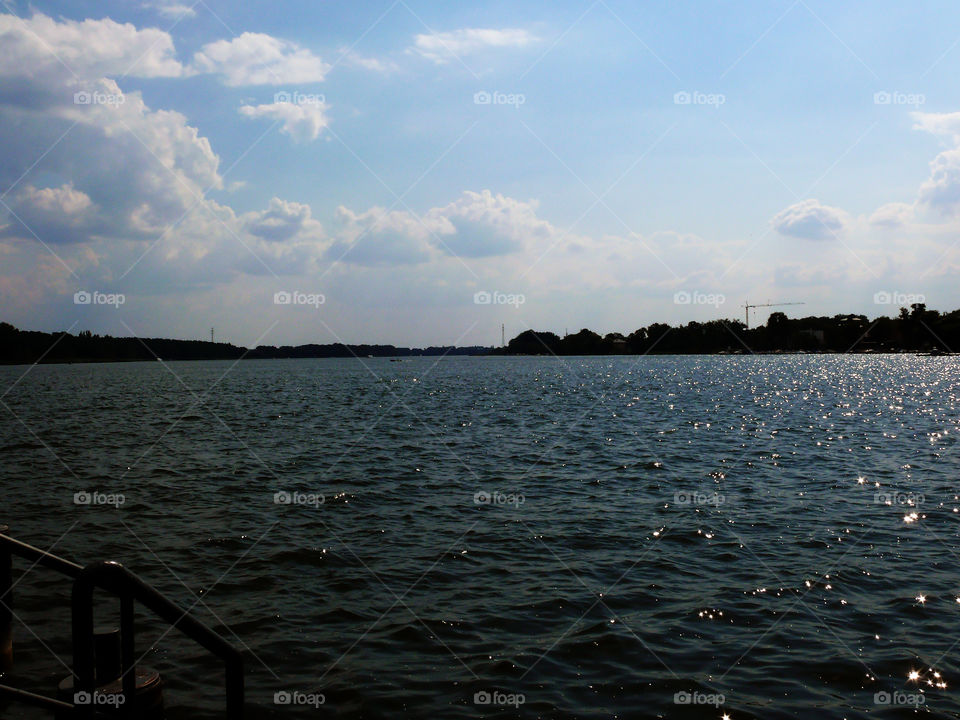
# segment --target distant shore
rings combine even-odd
[[[954,348],[960,348],[960,309],[945,314],[915,303],[910,309],[902,308],[898,317],[881,317],[871,320],[864,315],[841,315],[792,319],[779,312],[772,313],[765,325],[749,328],[739,320],[714,320],[703,323],[693,322],[675,327],[657,322],[628,334],[612,333],[602,336],[587,329],[561,337],[551,332],[527,330],[512,338],[505,347],[465,346],[437,346],[413,348],[379,344],[309,344],[294,346],[260,346],[251,349],[231,344],[194,340],[102,336],[83,331],[75,335],[65,332],[50,333],[18,329],[8,323],[0,323],[0,365],[35,364],[207,360],[338,358],[395,358],[453,356],[557,355],[562,356],[648,355],[844,354],[911,353],[952,356]]]
[[[396,358],[448,355],[478,355],[491,353],[494,348],[475,346],[461,347],[443,346],[420,348],[410,348],[385,345],[312,344],[296,346],[260,346],[251,349],[230,344],[193,340],[101,336],[84,331],[75,335],[65,332],[51,333],[21,330],[7,323],[0,323],[0,364],[35,364],[157,361],[322,358],[379,357]]]
[[[929,353],[946,355],[960,348],[960,310],[942,313],[918,303],[899,310],[899,317],[879,317],[872,320],[865,315],[849,314],[791,319],[781,312],[773,312],[765,325],[749,328],[742,321],[721,319],[675,326],[659,323],[640,328],[628,335],[614,332],[602,336],[588,329],[561,337],[551,332],[527,330],[510,340],[506,347],[493,350],[495,354],[520,355],[635,355],[658,354],[777,354],[800,353],[822,354],[853,353]]]

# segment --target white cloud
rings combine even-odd
[[[300,104],[289,102],[275,102],[275,103],[252,106],[246,105],[240,107],[239,112],[247,117],[256,118],[268,118],[281,123],[281,131],[289,135],[296,141],[304,141],[315,140],[330,123],[325,113],[328,106],[323,102]]]
[[[937,155],[930,163],[931,175],[920,187],[918,196],[921,203],[947,216],[955,216],[960,214],[960,112],[955,113],[914,113],[915,128],[942,137],[947,137],[953,146]]]
[[[446,252],[462,257],[481,257],[507,254],[519,250],[525,241],[536,242],[554,236],[557,230],[547,222],[537,217],[537,201],[524,202],[485,190],[479,192],[465,191],[460,198],[447,206],[429,211],[428,216],[445,219],[453,228],[449,238],[444,238],[442,247]]]
[[[941,153],[930,163],[931,177],[920,186],[919,193],[919,198],[921,202],[946,215],[955,215],[960,214],[960,148],[955,148]]]
[[[37,237],[45,242],[55,244],[75,242],[87,239],[94,212],[93,204],[89,196],[73,187],[70,182],[59,187],[38,188],[28,184],[24,185],[5,201],[10,210],[8,224],[0,230],[0,236],[15,237]]]
[[[482,50],[494,48],[523,48],[537,41],[536,37],[524,29],[514,28],[495,29],[491,28],[463,28],[451,31],[416,35],[414,39],[413,51],[437,64],[443,64],[456,58],[472,54]]]
[[[266,210],[247,213],[241,216],[243,227],[249,233],[257,237],[273,241],[286,241],[298,236],[321,238],[323,233],[321,224],[311,217],[311,206],[274,197]]]
[[[475,260],[520,253],[527,249],[544,248],[550,239],[559,236],[559,231],[548,222],[537,217],[537,201],[523,202],[485,189],[479,192],[464,191],[458,199],[446,205],[431,208],[419,215],[407,210],[388,211],[377,206],[363,212],[356,212],[344,207],[337,209],[341,228],[328,253],[330,259],[343,258],[343,262],[364,265],[416,264],[454,257]]]
[[[364,56],[358,54],[350,50],[341,50],[342,60],[345,64],[383,74],[387,74],[395,72],[399,70],[399,66],[393,61],[379,58]]]
[[[107,76],[128,75],[140,77],[176,77],[183,74],[183,67],[175,56],[174,44],[168,33],[152,28],[139,30],[131,24],[120,24],[108,18],[100,20],[56,20],[38,13],[26,19],[4,12],[0,17],[0,47],[4,47],[4,58],[0,66],[0,77],[7,79],[14,78],[43,79],[68,77],[77,84]]]
[[[916,112],[911,115],[915,121],[914,128],[936,135],[949,136],[953,138],[954,142],[960,142],[960,112],[948,113],[926,113]]]
[[[167,36],[107,21],[76,23],[37,16],[25,22],[34,27],[65,56],[85,59],[72,70],[60,62],[46,63],[49,55],[16,17],[0,16],[3,34],[15,62],[2,64],[0,88],[0,186],[20,185],[4,199],[11,211],[0,207],[0,234],[25,268],[74,282],[69,270],[104,287],[126,275],[136,292],[167,294],[189,288],[214,286],[240,274],[303,273],[311,269],[327,247],[321,224],[312,217],[308,206],[275,198],[266,209],[237,216],[232,209],[205,197],[206,191],[223,187],[218,158],[208,141],[179,112],[149,108],[139,92],[124,92],[108,74],[122,74],[135,59],[130,56],[146,51],[146,61],[135,66],[149,74],[183,75],[181,66],[165,64],[173,52]],[[321,105],[285,105],[284,129],[301,137],[315,137],[326,122]],[[104,101],[74,102],[79,87]],[[21,180],[20,175],[37,161],[37,148],[48,148],[30,176]],[[142,37],[160,42],[157,48],[148,52]],[[56,253],[56,258],[35,240],[34,233]],[[44,176],[42,185],[32,178]]]
[[[146,3],[146,6],[154,10],[159,14],[169,18],[178,19],[197,16],[195,8],[196,2],[184,3],[174,0],[153,0],[155,1]]]
[[[824,205],[815,199],[808,199],[790,206],[779,213],[772,219],[773,226],[780,234],[803,239],[822,240],[835,238],[844,232],[849,222],[847,214],[840,209]]]
[[[36,147],[51,149],[36,170],[69,180],[68,191],[61,188],[60,195],[17,196],[17,201],[31,203],[36,211],[43,209],[36,202],[66,201],[71,197],[87,197],[97,218],[89,220],[88,227],[104,238],[140,239],[158,235],[169,225],[177,221],[208,189],[220,187],[219,160],[208,142],[179,112],[149,109],[139,93],[123,93],[113,80],[104,78],[88,84],[94,93],[123,100],[109,104],[73,104],[73,78],[65,69],[58,80],[52,79],[36,92],[47,94],[48,102],[39,108],[31,95],[24,95],[16,105],[8,101],[0,110],[0,146],[5,147],[4,163],[0,164],[0,180],[9,187],[36,159]]]
[[[231,40],[221,40],[206,44],[194,55],[192,67],[196,72],[220,74],[228,86],[258,85],[278,85],[288,83],[316,83],[324,80],[331,66],[308,50],[294,43],[260,33],[246,32]]]
[[[337,216],[340,226],[336,239],[327,252],[325,259],[364,266],[394,266],[420,264],[436,258],[437,254],[431,243],[431,236],[435,234],[450,234],[453,230],[452,226],[442,218],[432,217],[429,212],[422,222],[407,211],[389,211],[378,206],[359,213],[342,206],[337,209]]]
[[[70,218],[79,217],[91,207],[92,203],[89,197],[85,193],[75,190],[72,185],[68,183],[60,187],[52,187],[39,189],[27,184],[18,194],[21,201],[44,213],[55,213]]]
[[[135,74],[150,76],[182,76],[169,36],[157,30],[142,30],[110,21],[57,21],[38,14],[26,20],[0,14],[0,41],[8,54],[0,69],[0,149],[0,185],[8,188],[19,182],[5,199],[12,212],[2,209],[3,235],[19,240],[18,253],[34,248],[42,265],[65,270],[60,261],[78,273],[123,274],[151,242],[164,237],[156,259],[202,256],[225,233],[210,226],[213,216],[231,216],[202,197],[207,190],[222,187],[218,158],[208,141],[179,112],[150,109],[139,92],[124,92],[110,75]],[[35,241],[33,233],[57,253],[55,259]],[[87,102],[76,102],[75,92],[88,92]],[[32,176],[20,177],[35,164]],[[56,60],[47,45],[64,60]]]
[[[871,225],[894,228],[903,226],[915,217],[915,209],[914,205],[900,202],[891,202],[881,206],[870,216],[869,221]]]

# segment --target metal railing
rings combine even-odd
[[[74,581],[71,595],[74,691],[93,694],[95,687],[94,593],[98,588],[120,599],[121,621],[121,682],[124,701],[120,707],[121,713],[136,715],[136,667],[134,617],[135,602],[140,604],[196,642],[221,660],[225,668],[226,717],[230,720],[239,720],[243,717],[244,697],[244,671],[241,653],[211,629],[118,563],[98,562],[84,567],[5,535],[7,527],[0,524],[0,674],[12,666],[12,556],[17,556],[70,577]],[[92,717],[94,708],[88,705],[76,705],[0,684],[0,693],[18,700],[59,711],[71,711],[76,718]]]

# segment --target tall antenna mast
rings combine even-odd
[[[501,324],[501,347],[505,347],[505,324]]]
[[[214,343],[214,327],[211,327],[210,332],[211,343]]]

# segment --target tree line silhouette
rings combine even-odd
[[[561,337],[554,333],[528,330],[511,339],[505,348],[496,349],[496,354],[557,355],[659,354],[807,352],[924,352],[947,353],[960,348],[960,310],[944,313],[927,309],[925,304],[917,303],[901,309],[898,317],[880,317],[870,321],[866,315],[842,314],[831,317],[809,317],[790,319],[782,312],[773,312],[765,325],[748,329],[743,321],[728,319],[689,323],[675,327],[660,322],[641,328],[628,335],[614,332],[603,336],[588,329]]]
[[[263,345],[250,349],[226,343],[216,343],[207,341],[152,338],[120,337],[93,334],[89,331],[82,331],[75,335],[64,332],[51,333],[21,330],[8,323],[0,323],[0,363],[7,364],[132,361],[179,360],[259,359],[359,357],[401,357],[451,354],[458,355],[487,354],[492,348],[475,346],[467,347],[444,347],[410,348],[381,345],[314,344],[276,347]]]
[[[960,309],[944,314],[919,303],[901,309],[899,316],[870,319],[865,315],[852,314],[791,319],[781,312],[773,312],[765,325],[749,329],[739,320],[694,321],[675,327],[658,322],[625,335],[614,332],[602,336],[588,329],[561,337],[551,332],[527,330],[510,340],[504,348],[433,346],[422,349],[380,345],[311,344],[279,347],[263,345],[250,349],[226,343],[156,338],[115,337],[83,331],[75,335],[21,330],[7,323],[0,323],[0,364],[171,360],[260,359],[436,356],[441,355],[568,355],[817,352],[920,352],[949,353],[960,347]]]

